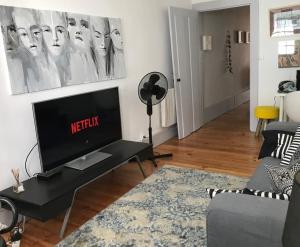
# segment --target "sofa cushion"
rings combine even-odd
[[[261,163],[256,169],[256,170],[253,175],[248,182],[246,187],[249,189],[259,190],[264,191],[268,191],[272,192],[274,191],[272,182],[269,177],[269,176],[265,167],[266,165],[278,167],[280,166],[280,160],[272,157],[267,157],[262,159]]]
[[[223,193],[217,196],[209,204],[207,216],[207,238],[208,242],[207,246],[212,247],[282,247],[281,240],[289,201],[268,199],[259,197],[255,197],[244,194]]]
[[[292,122],[281,122],[275,121],[273,122],[272,122],[268,124],[266,129],[269,130],[280,130],[292,132],[296,132],[297,128],[299,124],[300,123]]]

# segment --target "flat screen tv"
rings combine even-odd
[[[58,167],[68,162],[88,154],[122,138],[120,111],[118,88],[112,88],[104,90],[77,95],[46,101],[34,103],[33,108],[41,163],[43,172],[49,171]]]

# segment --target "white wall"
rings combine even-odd
[[[86,84],[17,96],[9,96],[9,82],[6,62],[2,54],[0,61],[0,114],[1,118],[0,127],[0,189],[10,186],[14,182],[10,170],[19,167],[21,171],[21,179],[26,178],[24,167],[24,160],[29,150],[37,142],[31,105],[32,102],[86,92],[114,86],[120,86],[120,96],[123,134],[125,139],[134,140],[141,140],[142,135],[147,134],[148,119],[145,113],[145,106],[139,102],[137,91],[137,87],[140,80],[145,74],[151,71],[161,71],[171,80],[171,61],[167,9],[168,5],[187,8],[191,8],[191,0],[185,0],[79,0],[53,0],[49,1],[33,0],[0,0],[0,5],[7,5],[21,7],[55,10],[111,17],[120,17],[122,21],[125,55],[127,71],[127,78],[119,80]],[[28,161],[30,173],[36,172],[40,169],[37,149]],[[154,133],[162,131],[160,124],[160,117],[159,108],[155,106],[153,118],[153,129]],[[0,53],[4,53],[3,42],[0,42]]]
[[[276,0],[268,1],[260,0],[260,35],[259,40],[261,49],[260,50],[259,77],[259,92],[258,99],[260,105],[273,105],[274,101],[274,94],[276,93],[279,82],[283,80],[296,80],[296,70],[300,68],[279,69],[277,62],[278,52],[277,54],[279,40],[287,40],[291,38],[270,38],[269,13],[270,9],[278,8],[295,5],[300,5],[299,0]],[[292,39],[296,38],[300,39],[300,35],[292,37]]]

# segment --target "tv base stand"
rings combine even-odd
[[[105,153],[98,151],[97,152],[93,152],[93,153],[82,157],[72,161],[64,165],[66,167],[67,167],[79,170],[83,170],[88,168],[112,156],[110,155],[112,154]]]
[[[25,191],[19,194],[14,193],[11,187],[0,192],[0,195],[8,198],[12,200],[21,214],[24,216],[33,218],[42,221],[46,221],[57,216],[64,211],[66,212],[60,231],[60,237],[63,237],[68,224],[69,219],[76,196],[78,191],[85,186],[115,169],[123,165],[129,161],[135,159],[141,172],[144,177],[147,177],[142,166],[141,160],[145,160],[153,156],[152,144],[120,140],[102,149],[101,151],[112,155],[110,157],[84,170],[77,170],[64,167],[60,173],[48,180],[38,180],[35,176],[23,182]]]

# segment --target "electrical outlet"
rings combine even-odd
[[[142,142],[147,143],[148,143],[149,139],[148,137],[144,136],[142,138]]]

